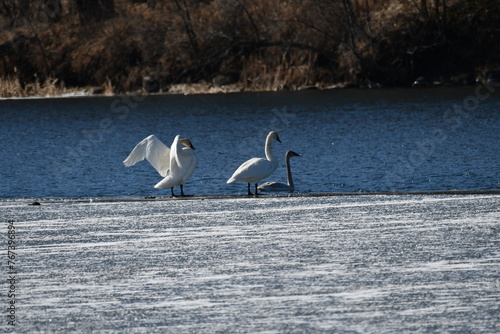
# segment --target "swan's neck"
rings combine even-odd
[[[290,163],[290,159],[289,156],[286,160],[287,178],[287,183],[290,188],[294,188],[294,184],[293,182],[291,170]]]
[[[266,139],[265,148],[265,153],[267,160],[271,161],[272,162],[276,162],[274,155],[272,153],[271,147],[271,143],[272,139],[268,136]]]

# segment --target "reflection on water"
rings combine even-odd
[[[463,88],[311,91],[287,93],[253,93],[218,95],[80,98],[54,99],[8,100],[0,101],[1,174],[0,197],[73,197],[88,196],[169,195],[169,190],[152,188],[162,178],[146,161],[126,169],[121,163],[135,145],[149,134],[154,134],[169,146],[177,133],[192,140],[199,159],[198,169],[184,187],[187,194],[234,194],[247,192],[244,183],[226,184],[233,171],[247,158],[264,156],[264,140],[270,130],[278,131],[283,144],[273,143],[273,151],[280,159],[280,167],[268,180],[286,182],[284,155],[287,150],[294,150],[303,156],[291,161],[297,192],[413,191],[463,189],[500,189],[499,141],[500,137],[500,95],[489,96],[484,88],[478,97],[475,87]]]

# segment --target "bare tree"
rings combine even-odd
[[[44,71],[42,75],[43,80],[48,77],[50,73],[50,69],[48,64],[45,50],[38,33],[39,25],[36,23],[47,23],[46,21],[38,22],[32,13],[32,9],[28,0],[9,0],[3,2],[0,6],[0,13],[5,16],[7,14],[10,19],[10,27],[27,27],[31,33],[27,36],[21,33],[16,33],[11,37],[9,50],[15,55],[15,59],[21,64],[25,63],[26,52],[33,52],[27,46],[31,40],[37,45],[39,49]]]
[[[195,33],[193,27],[191,18],[189,8],[185,0],[174,0],[184,24],[185,29],[187,34],[192,48],[197,58],[200,54],[200,52]]]
[[[429,14],[428,10],[427,1],[428,0],[421,0],[420,2],[421,4],[420,9],[424,17],[427,18]]]
[[[75,0],[81,24],[84,24],[103,21],[113,17],[115,15],[114,0]]]
[[[43,20],[47,23],[56,23],[61,21],[62,11],[62,0],[39,0],[38,7],[38,14],[37,12],[38,19]]]

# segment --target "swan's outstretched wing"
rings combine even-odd
[[[150,163],[158,172],[161,176],[165,177],[167,173],[170,168],[170,149],[164,144],[154,135],[150,135],[137,144],[130,154],[123,162],[127,167],[131,166],[142,160],[147,159]]]

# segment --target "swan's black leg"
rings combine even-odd
[[[171,196],[174,197],[175,197],[174,193],[174,189],[175,188],[171,187]]]
[[[249,197],[251,195],[253,195],[250,190],[250,183],[246,184],[248,185],[248,193]]]
[[[258,183],[255,183],[255,197],[259,196],[258,195],[258,188],[257,190],[258,186]]]
[[[181,183],[180,187],[181,191],[181,197],[184,197],[185,196],[183,190],[183,186]]]

